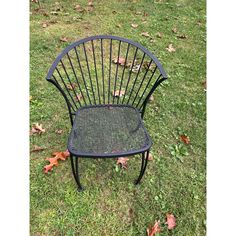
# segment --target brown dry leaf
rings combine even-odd
[[[78,4],[75,6],[75,10],[78,12],[84,12],[86,10],[83,8]]]
[[[76,94],[76,99],[79,101],[83,98],[81,94]]]
[[[151,37],[148,32],[143,32],[142,31],[141,36],[150,37]]]
[[[148,236],[153,236],[157,233],[161,232],[161,229],[159,225],[160,224],[160,220],[158,221],[156,221],[153,227],[151,227],[147,228],[147,232]]]
[[[66,37],[61,37],[60,40],[62,42],[68,42],[68,38]]]
[[[138,24],[133,24],[135,23],[131,24],[131,25],[133,28],[137,28],[138,26]]]
[[[165,224],[169,225],[168,226],[169,231],[170,230],[176,227],[176,219],[173,214],[167,214],[167,220]]]
[[[163,34],[159,32],[158,31],[156,35],[158,38],[162,38],[163,36]]]
[[[151,95],[148,100],[149,102],[153,102],[154,101],[154,97],[155,96]]]
[[[116,90],[113,94],[114,97],[120,97],[124,95],[125,93],[125,91],[123,90]]]
[[[143,15],[144,17],[148,16],[148,13],[146,12],[145,11]]]
[[[112,61],[113,63],[118,64],[124,66],[125,64],[125,58],[120,57],[118,58],[113,58]]]
[[[118,164],[116,165],[121,165],[122,168],[127,169],[127,164],[128,166],[127,160],[128,162],[129,158],[124,157],[120,157],[118,158],[116,163]]]
[[[35,145],[34,144],[33,150],[32,148],[31,152],[37,152],[45,150],[45,148]]]
[[[32,125],[31,133],[33,134],[37,133],[35,134],[41,134],[45,132],[45,129],[42,128],[42,124],[36,123]]]
[[[44,167],[44,173],[46,173],[47,175],[48,171],[51,171],[54,165],[50,164],[45,166]]]
[[[60,134],[62,134],[63,130],[61,129],[57,129],[55,132],[55,133]]]
[[[42,26],[44,28],[46,28],[48,26],[47,23],[43,23]]]
[[[171,43],[170,45],[169,43],[168,47],[167,49],[166,47],[167,51],[171,52],[175,52],[176,50]]]
[[[190,140],[188,136],[184,135],[180,135],[180,138],[185,144],[189,144]]]
[[[178,38],[183,39],[187,39],[187,37],[184,33],[183,35],[177,35]]]
[[[74,89],[76,86],[76,84],[72,83],[73,84],[68,84],[67,87],[69,90],[74,90]]]
[[[58,12],[56,11],[51,11],[50,14],[54,15],[58,15]]]
[[[50,164],[45,166],[44,167],[44,173],[48,173],[48,171],[52,170],[53,166],[58,166],[59,162],[58,164],[58,160],[63,160],[63,161],[70,156],[70,154],[68,150],[67,150],[63,152],[55,152],[51,155],[55,156],[51,158],[46,158],[46,160],[50,162]]]
[[[173,29],[172,27],[172,32],[175,33],[177,33],[177,28],[175,26]]]
[[[152,154],[150,152],[148,156],[148,161],[152,161],[154,159]]]
[[[88,6],[93,7],[93,3],[92,0],[89,0],[88,2]]]
[[[118,28],[121,28],[122,27],[121,24],[116,24],[117,29]]]

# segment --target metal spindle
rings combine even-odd
[[[100,42],[101,42],[101,55],[102,69],[102,76],[103,90],[103,102],[105,105],[105,92],[104,77],[104,69],[103,54],[103,45],[102,38]]]
[[[109,71],[108,86],[108,104],[110,104],[110,83],[111,73],[111,69],[112,55],[112,38],[110,41],[110,56],[109,67]]]
[[[119,63],[120,57],[120,51],[121,41],[119,41],[118,52],[117,64],[116,68],[115,79],[114,88],[113,101],[113,105],[114,103],[116,89],[117,78],[118,70]]]

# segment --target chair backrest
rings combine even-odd
[[[83,106],[105,104],[129,104],[137,108],[143,115],[147,101],[155,89],[161,82],[167,78],[166,74],[157,58],[141,45],[137,43],[124,38],[107,35],[100,35],[83,39],[71,44],[62,51],[60,55],[56,58],[49,71],[46,79],[52,83],[60,90],[66,101],[70,114],[73,115],[79,107]]]

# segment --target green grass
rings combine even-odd
[[[146,228],[160,218],[163,230],[159,235],[178,235],[183,236],[206,235],[206,121],[206,93],[202,84],[206,77],[206,52],[205,1],[175,0],[149,1],[94,1],[93,10],[89,12],[79,13],[74,10],[76,3],[87,8],[87,1],[60,1],[60,10],[56,16],[50,13],[55,10],[55,1],[41,1],[41,11],[36,3],[31,3],[30,35],[30,94],[33,98],[30,104],[30,124],[37,122],[42,123],[46,131],[41,136],[36,135],[30,136],[30,144],[32,149],[34,145],[45,147],[44,151],[36,153],[31,153],[30,170],[30,235],[146,235]],[[75,182],[72,176],[69,160],[63,162],[47,175],[42,172],[43,166],[47,164],[44,158],[50,156],[52,152],[65,150],[70,129],[70,123],[65,102],[56,89],[44,79],[51,64],[60,51],[67,46],[70,42],[60,42],[60,37],[68,37],[71,42],[88,36],[98,34],[111,34],[131,39],[140,43],[146,47],[158,57],[170,78],[160,86],[154,94],[154,100],[147,108],[145,116],[145,124],[153,140],[152,153],[155,159],[149,162],[145,175],[140,186],[136,187],[132,184],[139,172],[140,164],[135,157],[128,160],[128,170],[115,171],[116,160],[107,160],[80,159],[81,180],[86,189],[82,194],[77,192]],[[172,213],[177,217],[177,227],[170,233],[164,224],[166,213]],[[190,137],[190,145],[182,144],[178,136],[184,133]],[[171,42],[177,52],[170,53],[166,49]],[[148,32],[155,41],[139,35],[143,32]],[[187,39],[178,39],[177,34],[185,34]],[[131,27],[132,22],[140,25],[135,29]],[[62,135],[56,133],[56,129],[63,129]],[[176,34],[171,31],[174,27],[178,28]],[[42,23],[48,23],[48,27],[43,28]],[[162,38],[157,37],[158,32],[163,34]]]

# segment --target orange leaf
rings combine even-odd
[[[47,158],[45,159],[47,160],[51,163],[50,164],[54,166],[54,165],[57,166],[58,166],[58,157],[56,156],[57,157]]]
[[[88,6],[93,7],[93,3],[92,0],[89,0],[88,2]]]
[[[148,161],[152,161],[153,160],[153,156],[150,152],[148,156]]]
[[[112,61],[113,63],[118,64],[124,66],[126,62],[125,59],[125,58],[120,57],[118,58],[113,58]]]
[[[82,98],[83,98],[81,94],[76,94],[76,97],[79,102]]]
[[[127,169],[127,164],[128,166],[127,162],[129,159],[130,158],[123,157],[119,157],[117,160],[117,165],[121,165],[122,168]]]
[[[168,225],[168,229],[170,230],[174,228],[176,225],[176,220],[173,214],[167,214],[167,219],[166,224]]]
[[[147,228],[147,232],[148,236],[153,236],[157,233],[161,232],[161,229],[159,225],[160,224],[160,220],[158,221],[156,221],[153,227]]]
[[[68,38],[66,37],[61,37],[60,40],[62,42],[68,42]]]
[[[180,135],[181,140],[186,144],[189,144],[190,140],[188,136],[184,135]]]
[[[44,166],[44,173],[48,173],[48,171],[51,171],[53,167],[53,165],[51,164]]]

